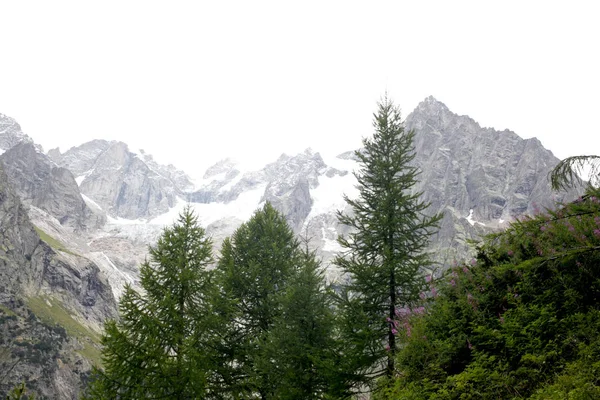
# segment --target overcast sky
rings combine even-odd
[[[432,95],[458,114],[468,114],[482,125],[502,130],[507,128],[526,138],[535,136],[559,158],[579,154],[600,154],[600,37],[599,8],[597,1],[359,1],[116,1],[0,1],[0,112],[15,118],[26,133],[47,150],[60,145],[61,151],[95,138],[124,140],[132,149],[143,148],[162,162],[172,163],[198,177],[208,165],[226,156],[252,159],[258,164],[273,160],[282,152],[295,152],[309,146],[318,151],[335,153],[359,147],[361,137],[371,134],[371,118],[377,101],[386,90],[406,115],[427,96]]]

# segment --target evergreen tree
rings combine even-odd
[[[217,268],[218,280],[224,299],[221,303],[222,313],[230,322],[224,329],[223,337],[222,354],[230,356],[221,362],[231,368],[225,376],[233,396],[251,396],[258,394],[261,399],[273,398],[278,382],[273,371],[275,367],[265,357],[270,332],[276,320],[282,313],[282,302],[289,282],[300,259],[299,244],[282,215],[268,203],[264,207],[256,212],[249,221],[241,225],[223,244]]]
[[[213,325],[211,307],[207,299],[211,284],[209,271],[205,270],[212,261],[212,245],[191,210],[186,208],[172,227],[165,228],[156,245],[150,248],[150,261],[145,261],[140,268],[141,284],[144,292],[140,293],[127,285],[120,302],[120,320],[107,322],[102,340],[104,371],[97,371],[90,389],[90,397],[98,399],[110,398],[129,399],[196,399],[208,397],[208,383],[212,357],[205,344],[205,338],[210,336]]]
[[[334,389],[332,372],[336,366],[337,348],[333,336],[334,322],[333,313],[318,262],[313,253],[302,249],[283,216],[268,203],[263,208],[257,211],[249,221],[238,228],[231,237],[224,242],[217,270],[219,284],[224,297],[219,301],[221,313],[230,323],[223,327],[220,353],[227,357],[220,363],[229,367],[222,375],[230,388],[230,395],[235,398],[290,399],[326,398]]]
[[[431,264],[425,251],[430,237],[436,230],[440,215],[432,216],[425,215],[428,204],[420,200],[421,193],[414,191],[419,169],[410,163],[414,160],[413,131],[404,131],[399,109],[386,97],[378,106],[378,111],[374,116],[374,134],[372,139],[363,139],[364,149],[355,153],[361,167],[355,174],[358,181],[359,197],[355,200],[344,197],[353,212],[349,214],[338,213],[339,222],[352,228],[351,233],[346,237],[340,237],[339,242],[345,250],[334,261],[349,277],[349,282],[339,297],[341,311],[344,316],[344,326],[347,337],[345,348],[349,358],[348,372],[356,374],[345,378],[365,383],[383,374],[389,377],[394,373],[394,360],[398,345],[396,338],[397,328],[394,324],[396,313],[418,300],[420,291],[424,289],[423,269]]]
[[[551,185],[554,190],[566,190],[584,184],[581,176],[585,176],[586,172],[588,176],[588,184],[592,187],[600,187],[600,156],[592,155],[582,155],[569,157],[560,161],[550,173],[550,177]]]
[[[322,271],[314,253],[304,249],[302,256],[302,263],[290,282],[282,299],[282,313],[276,320],[268,336],[268,344],[262,361],[277,360],[277,367],[274,371],[278,384],[273,399],[318,399],[333,395],[338,399],[339,389],[335,384],[335,371],[338,364],[338,343],[334,338],[334,316],[331,301],[331,296],[327,293]]]

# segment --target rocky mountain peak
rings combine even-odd
[[[53,151],[52,156],[57,164],[70,170],[76,175],[80,191],[111,216],[130,219],[149,218],[166,212],[177,203],[177,197],[184,197],[184,192],[193,188],[192,180],[183,172],[171,165],[165,166],[157,163],[152,156],[142,151],[140,155],[129,150],[128,144],[118,141],[94,140],[70,149],[62,154]]]
[[[235,161],[229,158],[227,158],[217,162],[206,170],[203,176],[203,179],[209,179],[221,174],[227,174],[234,170],[237,165]]]
[[[32,142],[23,141],[14,146],[0,156],[0,161],[4,166],[7,175],[14,189],[25,204],[34,206],[44,210],[65,225],[69,226],[79,231],[97,227],[103,224],[105,217],[92,211],[86,204],[80,193],[73,175],[68,169],[60,167],[37,149]]]
[[[23,133],[21,128],[19,124],[12,118],[0,113],[0,153],[7,150],[21,142],[33,143],[32,139],[27,135]],[[41,146],[35,145],[36,148],[40,151],[42,150]]]
[[[424,192],[425,200],[431,202],[431,211],[445,213],[437,245],[445,241],[445,246],[457,246],[449,242],[460,237],[477,238],[479,234],[501,227],[521,215],[534,213],[537,208],[549,207],[573,194],[556,193],[552,191],[547,177],[549,171],[560,161],[536,139],[523,139],[510,130],[498,131],[491,128],[483,128],[471,117],[454,114],[440,102],[429,96],[406,118],[405,127],[415,131],[415,163],[421,170],[418,189]]]

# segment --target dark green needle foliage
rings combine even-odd
[[[207,268],[212,261],[212,245],[191,210],[187,207],[173,226],[165,228],[156,245],[150,248],[150,260],[143,263],[140,270],[142,294],[127,285],[120,302],[120,320],[107,322],[102,342],[104,371],[98,371],[90,389],[90,399],[199,399],[208,397],[213,357],[206,344],[212,333],[215,323],[211,307],[208,301],[211,284],[210,273]]]
[[[221,353],[225,357],[221,364],[230,367],[223,374],[232,398],[287,399],[325,398],[335,362],[330,357],[334,357],[332,312],[328,302],[318,264],[313,254],[302,250],[297,239],[282,215],[268,203],[261,209],[257,210],[250,220],[238,228],[231,237],[224,242],[217,269],[218,284],[224,296],[219,300],[222,315],[230,322],[222,329]]]
[[[334,326],[334,315],[331,302],[331,297],[326,291],[324,280],[320,266],[313,253],[306,250],[300,259],[301,264],[290,282],[281,299],[282,313],[275,321],[269,332],[265,355],[262,359],[267,370],[272,366],[272,360],[277,360],[277,364],[271,371],[277,378],[278,384],[273,397],[277,399],[312,399],[329,398],[338,394],[340,389],[334,383],[336,370],[338,366],[338,342],[333,338]]]
[[[269,332],[282,313],[282,301],[287,287],[294,274],[295,267],[300,261],[299,244],[285,220],[268,202],[262,209],[256,211],[250,220],[239,227],[232,236],[224,241],[217,269],[218,279],[224,298],[222,302],[229,323],[225,328],[223,350],[231,357],[224,363],[232,367],[229,376],[229,386],[235,396],[250,396],[255,393],[261,398],[272,398],[278,383],[276,378],[270,369],[269,363],[264,361]]]
[[[566,190],[583,185],[583,181],[581,177],[587,175],[588,185],[595,188],[600,187],[600,156],[592,155],[582,155],[569,157],[560,161],[550,173],[550,179],[551,185],[554,190]]]
[[[436,232],[440,216],[427,216],[428,203],[421,200],[421,193],[415,191],[419,171],[412,163],[414,158],[413,131],[405,131],[399,110],[387,96],[378,106],[378,110],[374,117],[374,133],[372,138],[363,139],[364,149],[356,152],[361,168],[355,173],[358,183],[359,195],[357,199],[344,198],[353,211],[348,214],[338,213],[339,222],[353,228],[349,236],[338,239],[344,250],[335,262],[349,276],[349,283],[340,297],[340,310],[345,318],[346,349],[349,362],[347,379],[365,383],[380,375],[392,376],[398,343],[393,322],[399,310],[412,304],[419,299],[419,293],[424,287],[423,269],[432,265],[425,251],[431,235]]]

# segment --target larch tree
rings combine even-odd
[[[222,340],[219,353],[225,357],[220,364],[228,366],[222,374],[232,398],[289,399],[314,399],[327,398],[335,386],[332,382],[336,365],[336,343],[334,339],[334,318],[330,299],[326,291],[319,264],[312,252],[303,249],[283,216],[267,202],[264,207],[256,211],[249,221],[241,225],[223,244],[216,272],[218,285],[222,298],[214,303],[220,305],[220,313],[228,322],[221,330]]]
[[[600,156],[594,155],[582,155],[569,157],[562,160],[556,165],[550,173],[550,180],[553,190],[567,190],[574,187],[583,186],[583,181],[582,176],[587,175],[588,185],[593,188],[600,187]]]
[[[364,148],[356,152],[360,168],[356,173],[358,196],[355,200],[345,196],[345,200],[351,209],[351,213],[338,212],[339,222],[350,227],[351,231],[347,236],[338,238],[343,249],[334,262],[346,274],[348,281],[339,297],[339,305],[346,334],[346,352],[348,356],[348,379],[364,384],[370,384],[376,377],[384,376],[391,377],[395,370],[394,360],[399,345],[396,338],[397,330],[397,314],[419,299],[419,294],[424,288],[424,269],[432,264],[426,250],[430,236],[436,232],[441,215],[427,216],[426,211],[429,204],[421,200],[421,193],[415,191],[419,170],[412,163],[415,156],[413,143],[414,131],[405,131],[399,109],[387,96],[378,105],[378,110],[374,117],[374,137],[363,139]]]
[[[221,254],[216,270],[218,284],[223,296],[221,302],[222,314],[229,322],[223,329],[222,355],[229,356],[221,362],[230,367],[230,371],[224,374],[233,396],[257,396],[262,399],[272,398],[278,384],[276,376],[272,370],[272,364],[264,360],[269,334],[276,320],[282,314],[282,301],[287,286],[299,261],[299,244],[282,215],[268,203],[263,208],[256,211],[249,221],[241,225],[222,245]]]
[[[212,286],[208,267],[212,261],[212,243],[190,209],[186,208],[173,226],[165,228],[156,245],[149,248],[150,260],[143,263],[140,270],[142,294],[127,285],[120,301],[120,320],[107,322],[102,340],[103,370],[97,371],[90,387],[89,397],[93,399],[200,399],[209,397],[209,381],[213,358],[205,343],[215,325],[207,298]]]
[[[332,299],[327,290],[322,268],[314,253],[305,248],[300,258],[301,262],[283,294],[282,300],[282,312],[269,331],[264,361],[277,360],[277,366],[272,372],[276,375],[278,383],[273,398],[290,400],[334,398],[339,398],[340,391],[346,388],[337,386],[337,372],[339,365],[339,343],[334,336],[335,320]]]

